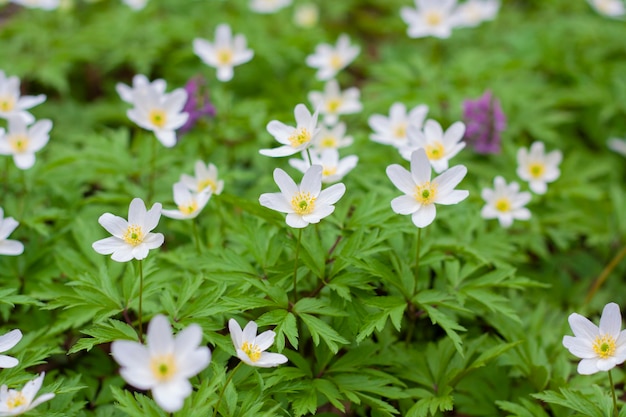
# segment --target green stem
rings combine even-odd
[[[308,158],[309,164],[309,166],[312,166],[312,160],[310,150],[308,147],[306,150]]]
[[[415,284],[413,293],[415,294],[417,291],[419,274],[420,260],[421,242],[421,238],[422,228],[418,228],[417,240],[416,245],[416,256],[415,277]]]
[[[232,379],[237,370],[239,369],[243,362],[239,362],[237,366],[231,372],[224,385],[220,394],[218,398],[218,400],[214,409],[213,417],[216,417],[218,412],[219,406],[220,404],[226,389],[229,383]]]
[[[611,372],[609,369],[608,373],[610,386],[611,386],[612,397],[613,401],[613,405],[614,417],[618,417],[619,413],[618,412],[617,399],[615,389]]]
[[[294,292],[294,303],[296,303],[298,299],[297,286],[297,278],[298,262],[300,247],[301,246],[302,228],[300,228],[298,232],[298,238],[296,248],[294,266],[293,282]]]
[[[198,229],[196,221],[196,219],[192,219],[192,226],[195,243],[196,249],[198,255],[201,255],[201,243]]]
[[[142,309],[143,287],[143,273],[142,260],[138,260],[139,270],[140,281],[139,294],[139,300],[138,317],[139,335],[139,339],[143,344],[143,340],[142,317]]]
[[[8,192],[9,175],[10,165],[10,161],[8,155],[5,159],[4,180],[4,194],[6,195]]]
[[[156,173],[156,156],[157,152],[156,145],[157,139],[153,138],[151,146],[150,173],[149,177],[148,192],[148,196],[147,201],[151,201],[154,194],[154,184]]]
[[[610,274],[626,255],[626,246],[624,246],[607,265],[598,277],[594,282],[585,299],[585,304],[589,303],[590,301],[598,290],[606,280]]]

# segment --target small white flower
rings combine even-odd
[[[18,4],[24,7],[31,8],[47,10],[52,10],[58,8],[60,4],[60,0],[11,0],[13,3]]]
[[[211,163],[205,165],[203,161],[197,160],[194,169],[195,176],[193,177],[183,173],[180,177],[180,182],[182,183],[192,192],[198,193],[210,188],[211,194],[219,195],[223,191],[224,181],[218,179],[218,171],[215,165]]]
[[[122,0],[124,4],[125,4],[134,10],[142,10],[147,4],[148,0]]]
[[[409,141],[405,147],[400,148],[400,152],[404,159],[410,160],[414,150],[423,148],[435,172],[440,173],[447,169],[449,165],[449,160],[459,153],[466,146],[466,142],[461,142],[465,132],[465,125],[461,122],[455,122],[444,132],[440,124],[432,119],[426,121],[423,131],[418,129],[413,126],[409,126],[408,135]]]
[[[338,122],[335,126],[329,127],[322,126],[312,147],[317,151],[320,152],[326,149],[338,149],[350,146],[353,142],[353,136],[346,136],[346,125],[342,122]]]
[[[392,145],[398,149],[407,145],[408,141],[407,133],[410,126],[414,126],[414,129],[421,129],[428,111],[428,106],[424,105],[419,105],[415,107],[407,114],[407,110],[404,104],[398,102],[391,105],[388,117],[378,114],[371,115],[368,120],[368,124],[375,132],[369,136],[371,140],[382,144]]]
[[[520,178],[529,182],[529,186],[532,191],[538,194],[544,194],[547,190],[547,184],[556,180],[560,175],[560,171],[558,167],[562,159],[562,154],[558,149],[545,155],[544,144],[541,142],[534,142],[531,146],[529,153],[526,148],[519,148],[517,155],[517,160],[518,164],[517,173]]]
[[[274,13],[285,7],[289,6],[291,4],[291,0],[250,0],[250,9],[255,12],[263,14],[269,14]]]
[[[358,113],[362,110],[362,105],[360,101],[360,91],[355,87],[348,88],[342,92],[337,81],[333,79],[326,83],[323,92],[313,91],[309,93],[308,97],[314,108],[317,108],[324,117],[324,124],[331,126],[337,123],[339,115]]]
[[[626,156],[626,139],[612,138],[607,141],[607,144],[608,148],[624,156]]]
[[[602,371],[608,371],[626,360],[626,330],[621,330],[622,323],[620,309],[616,303],[609,303],[604,308],[600,320],[600,326],[598,327],[585,317],[573,312],[568,319],[571,328],[575,336],[564,336],[562,343],[572,354],[582,359],[578,365],[578,373],[585,375],[593,374]]]
[[[406,194],[395,198],[391,202],[392,209],[396,213],[406,215],[411,214],[413,223],[419,228],[423,228],[431,224],[436,216],[436,209],[435,204],[454,205],[465,199],[469,194],[468,190],[454,190],[467,173],[467,168],[460,164],[447,170],[431,181],[431,167],[424,149],[417,149],[411,156],[411,172],[396,164],[388,166],[386,170],[387,175],[394,185]]]
[[[15,329],[1,336],[0,337],[0,352],[4,352],[14,347],[22,338],[22,334],[19,329]],[[0,355],[0,368],[11,368],[16,366],[19,362],[17,359],[6,355]]]
[[[321,81],[327,81],[334,77],[341,70],[350,64],[358,55],[360,51],[360,47],[351,45],[349,36],[343,33],[338,39],[335,47],[325,43],[317,45],[314,53],[306,57],[306,64],[310,67],[318,69],[316,74],[316,78]]]
[[[49,133],[52,128],[52,122],[46,119],[38,121],[29,128],[23,117],[15,115],[8,118],[8,131],[5,135],[0,130],[0,155],[12,155],[15,165],[20,169],[25,170],[31,168],[35,162],[35,153],[43,148],[49,142]]]
[[[166,412],[174,412],[179,410],[183,407],[184,401],[192,392],[192,387],[188,380],[210,365],[211,353],[208,347],[202,345],[202,328],[196,324],[191,324],[173,337],[171,327],[167,318],[162,315],[156,315],[149,323],[147,331],[147,346],[133,341],[122,340],[114,341],[111,346],[111,353],[116,362],[121,365],[120,373],[126,382],[141,390],[151,390],[155,401]]]
[[[0,386],[0,417],[20,415],[34,408],[44,402],[54,398],[55,393],[46,393],[34,399],[41,387],[46,373],[42,372],[38,377],[26,383],[21,391],[10,389],[5,385]]]
[[[274,342],[275,336],[275,332],[271,330],[266,331],[257,336],[257,324],[253,321],[248,322],[243,331],[235,319],[230,319],[228,324],[231,336],[238,358],[245,363],[251,366],[266,368],[271,367],[275,367],[288,361],[287,356],[277,353],[265,352]]]
[[[164,241],[164,236],[160,233],[150,233],[157,226],[160,219],[162,207],[160,203],[156,203],[147,211],[143,200],[135,197],[131,202],[129,208],[128,221],[118,216],[108,213],[101,215],[98,221],[112,236],[95,242],[91,245],[96,252],[106,255],[112,254],[112,260],[119,262],[126,262],[132,259],[142,260],[147,257],[149,250],[160,247]]]
[[[500,5],[499,0],[467,0],[465,3],[459,4],[452,18],[455,27],[473,27],[477,26],[484,21],[493,20],[497,15]]]
[[[331,183],[339,181],[358,164],[358,157],[354,155],[350,155],[340,159],[338,150],[333,148],[328,148],[319,153],[315,152],[311,152],[311,164],[309,164],[306,152],[302,153],[302,159],[290,159],[289,164],[296,169],[304,173],[309,169],[311,165],[322,165],[322,183]]]
[[[482,208],[481,215],[484,219],[490,219],[497,218],[501,226],[505,228],[510,227],[515,219],[520,220],[528,220],[531,216],[530,211],[524,207],[531,199],[531,194],[528,192],[519,192],[519,184],[516,182],[511,182],[508,186],[503,177],[497,176],[494,180],[494,189],[483,189],[481,195],[487,204]]]
[[[35,119],[27,110],[45,101],[46,95],[30,96],[21,96],[20,89],[20,79],[16,76],[6,77],[5,72],[0,70],[0,118],[8,118],[12,116],[18,115],[23,118],[26,123],[32,123]]]
[[[130,104],[134,104],[135,98],[138,92],[146,88],[152,88],[160,94],[165,94],[166,88],[166,82],[162,79],[157,79],[151,82],[145,75],[140,74],[136,74],[133,78],[131,87],[122,83],[117,83],[115,88],[122,100]]]
[[[626,13],[626,9],[622,0],[588,0],[588,3],[599,13],[605,16],[610,17],[618,17],[622,16]]]
[[[408,36],[412,38],[417,38],[431,36],[442,38],[448,38],[451,34],[454,23],[453,14],[458,0],[415,0],[416,8],[404,7],[401,10],[401,17],[409,26],[407,30]]]
[[[299,27],[307,29],[316,26],[319,20],[319,10],[318,6],[313,3],[307,3],[296,6],[294,12],[294,23]]]
[[[283,213],[287,213],[286,220],[287,225],[294,228],[303,228],[312,223],[317,223],[323,218],[333,213],[335,203],[345,194],[345,185],[341,183],[332,186],[325,190],[321,190],[323,168],[319,165],[312,165],[305,173],[299,187],[284,170],[278,168],[274,169],[274,180],[282,192],[276,193],[266,193],[261,195],[259,200],[261,205]]]
[[[0,208],[0,255],[10,255],[14,256],[22,254],[24,250],[24,246],[21,242],[14,240],[7,239],[10,234],[16,229],[19,224],[14,218],[10,217],[4,218],[4,212],[2,208]]]
[[[229,24],[221,24],[216,28],[215,39],[213,43],[201,38],[195,38],[193,41],[193,52],[206,64],[217,69],[217,80],[224,82],[231,80],[234,74],[233,67],[247,62],[251,60],[254,54],[252,50],[247,49],[245,36],[241,33],[233,37]]]
[[[192,193],[185,184],[179,182],[174,184],[173,189],[173,193],[174,201],[178,207],[177,210],[162,210],[162,214],[168,218],[177,219],[192,219],[198,216],[198,215],[207,204],[212,194],[211,188],[207,187],[206,190],[198,193]]]
[[[266,156],[275,157],[288,156],[297,153],[310,147],[316,138],[319,131],[317,127],[318,112],[311,114],[304,104],[297,104],[294,110],[294,114],[296,122],[296,127],[289,126],[279,121],[275,120],[269,122],[266,129],[277,141],[283,145],[277,148],[269,149],[261,149],[259,153]]]

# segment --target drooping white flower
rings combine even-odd
[[[126,382],[135,387],[142,390],[151,390],[155,402],[166,412],[174,412],[180,410],[183,406],[184,401],[192,392],[192,387],[188,380],[210,365],[211,353],[208,347],[201,346],[203,337],[202,328],[196,324],[192,324],[179,332],[174,339],[172,329],[167,318],[162,315],[156,315],[149,323],[147,331],[147,346],[137,342],[125,340],[114,341],[111,345],[111,353],[116,362],[121,366],[120,373]]]
[[[24,7],[38,9],[49,10],[53,10],[58,8],[60,4],[60,0],[11,0],[13,3],[18,4]]]
[[[307,29],[316,26],[319,20],[319,9],[317,5],[313,3],[306,3],[295,6],[293,19],[296,26]]]
[[[194,167],[195,176],[190,176],[186,174],[182,174],[180,177],[180,182],[182,183],[192,192],[198,193],[210,188],[211,194],[219,195],[223,191],[224,181],[218,179],[218,171],[215,165],[211,163],[206,164],[202,161],[198,160]]]
[[[332,45],[323,43],[316,46],[315,52],[306,58],[306,64],[310,67],[318,69],[316,74],[316,78],[321,81],[326,81],[336,76],[338,72],[349,65],[358,55],[361,47],[350,44],[350,39],[348,35],[341,34],[334,48]]]
[[[538,194],[544,194],[547,190],[547,184],[556,180],[560,175],[560,171],[558,167],[562,159],[562,154],[558,149],[547,154],[545,153],[544,144],[541,142],[534,142],[531,146],[529,151],[525,148],[519,148],[517,155],[517,163],[518,161],[517,175],[522,179],[529,182],[529,186],[532,191]]]
[[[358,164],[358,157],[354,155],[350,155],[340,159],[338,150],[333,148],[328,148],[319,153],[315,152],[311,152],[311,164],[309,164],[306,153],[302,154],[303,159],[289,159],[289,165],[304,173],[309,169],[311,165],[322,165],[322,183],[333,183],[339,181]]]
[[[309,100],[315,109],[316,107],[324,117],[324,124],[331,126],[337,123],[339,115],[358,113],[362,110],[362,104],[360,101],[360,91],[355,87],[348,88],[342,92],[337,81],[333,79],[326,83],[323,92],[315,91],[311,91],[308,96]]]
[[[20,341],[22,337],[22,333],[19,329],[15,329],[1,336],[0,337],[0,352],[4,352],[12,348]],[[0,355],[0,368],[11,368],[16,366],[19,362],[17,359],[10,356],[4,355]]]
[[[499,0],[468,0],[463,3],[458,5],[452,17],[454,27],[473,27],[477,26],[484,21],[493,20],[496,16],[500,6]]]
[[[148,1],[149,0],[122,0],[124,4],[125,4],[134,10],[142,10],[147,5]]]
[[[321,189],[323,168],[319,165],[312,165],[305,173],[299,187],[284,170],[277,167],[274,171],[274,180],[282,192],[276,193],[266,193],[261,195],[259,200],[261,205],[283,213],[287,213],[286,220],[287,225],[294,228],[303,228],[312,223],[317,223],[323,218],[333,213],[335,203],[345,194],[345,185],[341,183],[336,184],[322,191]]]
[[[428,106],[424,105],[419,105],[410,110],[408,114],[406,107],[403,103],[396,102],[391,105],[388,117],[378,114],[371,115],[368,120],[368,124],[375,132],[369,136],[371,140],[382,144],[391,145],[397,148],[401,148],[407,146],[408,140],[407,133],[410,126],[417,130],[421,129],[428,111]]]
[[[46,373],[42,372],[38,377],[26,383],[21,391],[10,389],[5,385],[0,386],[0,417],[14,416],[22,414],[36,407],[44,402],[54,398],[55,393],[45,393],[34,399],[41,387]]]
[[[624,156],[626,156],[626,139],[612,138],[607,141],[607,144],[608,148]]]
[[[122,83],[117,83],[115,88],[122,100],[130,104],[134,104],[135,98],[138,92],[146,88],[151,88],[160,94],[165,94],[166,88],[166,81],[162,79],[157,79],[151,82],[144,74],[136,74],[132,80],[132,87]]]
[[[2,208],[0,208],[0,255],[10,255],[14,256],[22,254],[24,250],[23,244],[19,241],[7,239],[10,234],[16,229],[19,224],[13,217],[4,218],[4,212]]]
[[[275,367],[288,361],[287,356],[277,353],[265,352],[274,342],[275,336],[275,332],[271,330],[266,331],[257,336],[257,324],[253,321],[248,322],[243,331],[235,319],[230,319],[228,324],[231,336],[238,358],[245,363],[251,366],[266,368],[271,367]]]
[[[121,262],[126,262],[132,259],[142,260],[147,257],[149,250],[160,247],[164,241],[164,236],[160,233],[150,233],[157,226],[160,219],[162,206],[160,203],[156,203],[147,211],[143,199],[135,198],[130,202],[128,217],[128,221],[118,216],[108,213],[101,215],[98,221],[112,236],[95,242],[91,245],[95,251],[101,254],[107,255],[111,254],[114,261]]]
[[[250,9],[257,13],[265,14],[269,14],[274,13],[290,5],[293,0],[250,0]]]
[[[275,120],[270,121],[267,126],[267,130],[277,141],[283,145],[277,148],[269,149],[261,149],[259,153],[266,156],[275,157],[288,156],[297,153],[310,147],[315,140],[319,131],[317,125],[318,113],[316,110],[312,115],[304,104],[297,104],[294,110],[294,114],[296,122],[296,127],[289,126],[279,121]]]
[[[35,119],[27,110],[45,101],[47,97],[43,94],[36,96],[21,96],[20,89],[20,79],[16,76],[7,77],[4,72],[0,70],[0,118],[9,118],[13,116],[21,116],[27,124],[32,123]]]
[[[387,175],[394,185],[406,194],[395,198],[391,202],[392,209],[396,213],[406,215],[411,214],[413,223],[419,228],[423,228],[431,224],[436,216],[436,209],[435,204],[450,205],[456,204],[465,199],[469,194],[468,190],[454,190],[466,174],[468,169],[462,165],[453,166],[431,181],[431,166],[424,149],[420,148],[412,153],[411,160],[411,172],[399,165],[394,164],[387,167],[386,171]]]
[[[502,227],[507,228],[511,226],[514,220],[527,220],[531,217],[531,213],[528,209],[524,207],[531,199],[531,194],[528,192],[519,192],[519,184],[514,181],[507,185],[503,177],[497,176],[494,180],[494,189],[484,188],[480,194],[487,204],[482,209],[481,216],[486,219],[490,219],[497,218]]]
[[[400,154],[409,161],[414,150],[423,148],[435,172],[440,173],[447,169],[449,165],[449,160],[461,151],[466,146],[466,142],[461,142],[465,132],[465,126],[463,122],[455,122],[444,132],[440,124],[434,120],[428,119],[425,124],[423,130],[410,126],[408,132],[409,143],[404,147],[400,148]]]
[[[331,127],[322,126],[316,139],[313,144],[313,148],[317,151],[320,152],[326,149],[338,149],[350,146],[353,142],[353,136],[346,136],[346,123],[340,122]]]
[[[217,26],[215,33],[215,42],[210,42],[201,38],[195,38],[193,41],[193,52],[206,64],[217,69],[217,80],[224,82],[231,80],[234,74],[233,67],[247,62],[251,60],[254,54],[252,50],[247,49],[245,36],[242,34],[238,34],[233,37],[229,24],[221,24]]]
[[[622,0],[587,0],[591,7],[601,14],[608,17],[618,17],[622,16],[626,14],[626,9],[624,4]]]
[[[49,133],[52,128],[52,122],[46,119],[38,121],[29,128],[23,117],[15,115],[8,118],[8,131],[5,135],[0,132],[0,155],[12,155],[15,164],[18,168],[23,170],[31,168],[35,162],[35,153],[43,148],[49,142]]]
[[[573,313],[569,316],[568,321],[575,336],[564,336],[562,343],[572,354],[582,359],[578,365],[578,373],[585,375],[593,374],[600,371],[607,371],[620,364],[626,360],[626,330],[621,330],[622,323],[620,309],[616,303],[609,303],[604,308],[600,320],[600,327],[594,325],[591,321],[579,314]]]
[[[417,38],[431,36],[442,38],[447,38],[451,35],[454,24],[453,15],[457,4],[457,0],[415,0],[415,4],[416,8],[404,7],[401,10],[401,17],[409,26],[407,30],[408,36],[412,38]]]
[[[192,219],[198,216],[198,215],[206,205],[211,197],[212,193],[212,189],[208,186],[202,192],[191,192],[185,184],[179,182],[174,184],[173,189],[174,202],[178,205],[176,210],[162,210],[162,214],[168,218],[177,219]]]

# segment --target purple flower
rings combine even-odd
[[[502,110],[499,100],[493,97],[491,91],[486,91],[483,96],[475,100],[465,100],[463,104],[464,110],[463,116],[466,127],[465,138],[468,143],[474,146],[475,151],[480,154],[495,153],[500,153],[500,144],[501,140],[500,133],[506,128],[506,118]]]
[[[189,79],[184,88],[188,95],[188,99],[182,111],[189,113],[189,117],[187,121],[179,130],[180,133],[184,133],[192,129],[199,119],[206,116],[209,117],[214,117],[216,113],[215,108],[211,102],[209,97],[204,78],[196,76]]]

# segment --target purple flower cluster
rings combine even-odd
[[[463,104],[464,111],[463,116],[466,126],[465,139],[471,145],[473,145],[476,152],[482,154],[494,153],[495,154],[500,153],[501,133],[506,128],[506,118],[502,110],[499,100],[493,97],[491,91],[486,91],[481,97],[475,100],[465,100]]]
[[[215,108],[211,102],[206,87],[206,81],[201,76],[196,76],[189,79],[184,88],[187,93],[188,97],[187,101],[182,111],[189,113],[189,117],[187,121],[179,130],[180,134],[187,132],[193,128],[200,118],[207,116],[208,117],[214,117],[216,113]]]

